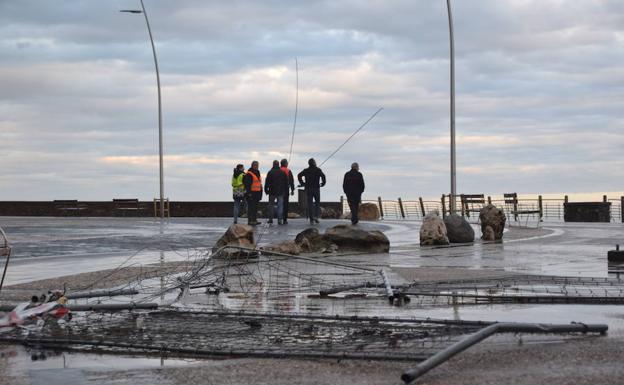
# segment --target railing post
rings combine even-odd
[[[342,194],[340,197],[340,206],[343,213],[344,213],[344,197]]]
[[[538,199],[539,215],[539,219],[541,223],[543,220],[543,206],[542,195],[538,195]]]
[[[488,196],[487,199],[489,205],[493,204],[492,203],[492,201],[491,196]]]
[[[399,196],[398,200],[400,211],[402,217],[404,220],[406,216],[405,213],[402,201],[402,200]]]
[[[383,210],[382,201],[381,197],[378,197],[378,202],[380,213],[381,219],[385,218],[384,217],[384,213]]]
[[[565,195],[564,198],[564,203],[568,203],[568,195]]]
[[[441,198],[442,212],[442,218],[445,218],[446,213],[445,200],[445,196],[443,193]]]
[[[621,218],[621,222],[624,223],[624,196],[621,196],[620,201],[620,205],[621,211],[620,209]]]
[[[606,203],[608,201],[607,196],[608,195],[603,195],[603,203]]]
[[[419,201],[422,217],[423,219],[426,214],[424,204],[422,197],[419,197]]]
[[[468,212],[467,203],[465,207],[465,199],[464,194],[461,194],[460,197],[460,204],[461,216],[464,217],[465,215],[465,214],[469,216]],[[466,210],[466,212],[463,211]]]

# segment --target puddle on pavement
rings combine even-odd
[[[122,355],[106,355],[91,353],[65,352],[38,349],[19,346],[0,345],[0,360],[6,360],[10,372],[9,376],[20,376],[31,370],[56,369],[87,369],[100,371],[107,370],[120,370],[143,369],[166,367],[177,367],[191,365],[207,361],[198,359],[188,359],[132,356]]]

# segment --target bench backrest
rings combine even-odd
[[[485,204],[485,198],[484,194],[461,194],[460,196],[462,201],[466,204]]]
[[[505,193],[504,196],[505,204],[517,204],[518,202],[517,193]]]
[[[113,199],[113,202],[116,208],[138,208],[139,203],[139,199]]]

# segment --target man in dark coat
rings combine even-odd
[[[280,168],[280,163],[274,159],[272,168],[267,175],[265,183],[265,193],[269,196],[268,209],[269,224],[273,223],[275,201],[277,201],[277,216],[279,225],[283,224],[283,208],[284,196],[288,186],[288,180],[286,175]]]
[[[285,191],[284,197],[283,224],[288,224],[289,202],[289,186],[290,188],[290,195],[294,195],[295,188],[294,185],[294,180],[293,175],[291,171],[288,167],[288,159],[282,159],[280,163],[281,165],[281,169],[286,175],[288,180],[288,184]]]
[[[318,168],[315,161],[312,157],[308,162],[309,166],[298,174],[298,180],[301,186],[305,187],[307,198],[308,214],[311,224],[315,223],[319,223],[320,209],[320,187],[323,187],[326,183],[326,176],[319,167]]]
[[[353,225],[357,224],[359,220],[358,215],[358,211],[361,200],[362,193],[364,192],[365,186],[363,176],[359,171],[359,167],[358,163],[353,163],[351,166],[351,170],[345,174],[343,182],[343,190],[347,197],[347,198],[351,213],[351,221]]]
[[[246,193],[246,197],[248,205],[248,225],[258,225],[257,216],[257,211],[258,203],[262,198],[262,184],[261,175],[259,169],[259,165],[258,161],[253,161],[251,165],[243,179]]]

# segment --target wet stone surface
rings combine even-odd
[[[496,339],[463,353],[424,379],[426,383],[445,384],[500,383],[503,373],[495,364],[508,365],[503,357],[514,356],[515,360],[536,369],[521,373],[511,370],[515,384],[548,383],[552,384],[583,383],[612,383],[624,373],[613,358],[621,345],[624,313],[619,305],[533,304],[472,304],[442,300],[436,303],[417,297],[402,307],[390,306],[382,289],[375,287],[346,291],[324,298],[318,297],[318,288],[329,283],[334,285],[366,280],[378,285],[383,282],[377,272],[383,268],[393,285],[486,278],[493,280],[529,274],[608,278],[607,251],[613,249],[624,229],[621,224],[575,224],[547,223],[541,228],[507,228],[503,243],[479,241],[480,229],[473,223],[477,239],[474,244],[452,247],[420,247],[418,237],[419,221],[361,222],[362,229],[382,231],[390,240],[390,253],[339,255],[299,261],[294,266],[298,274],[274,274],[287,266],[282,261],[270,260],[255,264],[254,274],[263,273],[262,286],[250,271],[240,270],[237,290],[207,295],[204,288],[193,289],[177,305],[186,310],[242,310],[255,312],[339,315],[425,317],[465,320],[607,323],[610,327],[609,336],[593,341],[555,336],[548,340],[523,336],[523,346],[515,340]],[[56,277],[74,275],[75,282],[86,285],[107,276],[102,269],[127,273],[126,280],[136,279],[136,273],[155,263],[158,268],[179,264],[175,274],[187,274],[196,259],[205,256],[230,224],[228,219],[173,219],[164,226],[153,220],[118,218],[4,218],[0,222],[15,247],[15,258],[10,266],[7,291],[28,291],[29,286],[43,288],[52,281],[57,285],[65,280]],[[306,373],[312,383],[397,383],[402,370],[411,366],[393,362],[369,365],[291,359],[277,362],[259,359],[245,359],[254,372],[240,369],[234,360],[200,361],[184,376],[178,367],[156,369],[127,357],[111,357],[100,367],[88,358],[94,367],[80,369],[89,383],[198,383],[195,378],[214,378],[217,383],[273,383],[261,368],[267,366],[288,378]],[[20,346],[1,346],[0,373],[13,384],[33,383],[29,370],[49,368],[33,362],[29,353]],[[291,239],[310,226],[303,220],[293,219],[288,226],[255,227],[255,238],[260,246]],[[142,288],[159,288],[158,275],[141,279]],[[159,300],[156,289],[150,292],[151,300],[172,301],[178,293],[166,293]],[[322,233],[329,227],[349,221],[325,220],[316,226]],[[459,378],[447,367],[468,371],[472,375]],[[262,295],[248,296],[268,286],[268,276],[273,289]],[[58,358],[48,358],[48,362],[63,370]],[[116,301],[130,301],[138,298],[122,297]],[[367,367],[376,369],[366,377]],[[55,279],[51,281],[30,282],[44,279]],[[163,286],[174,281],[166,279]]]

